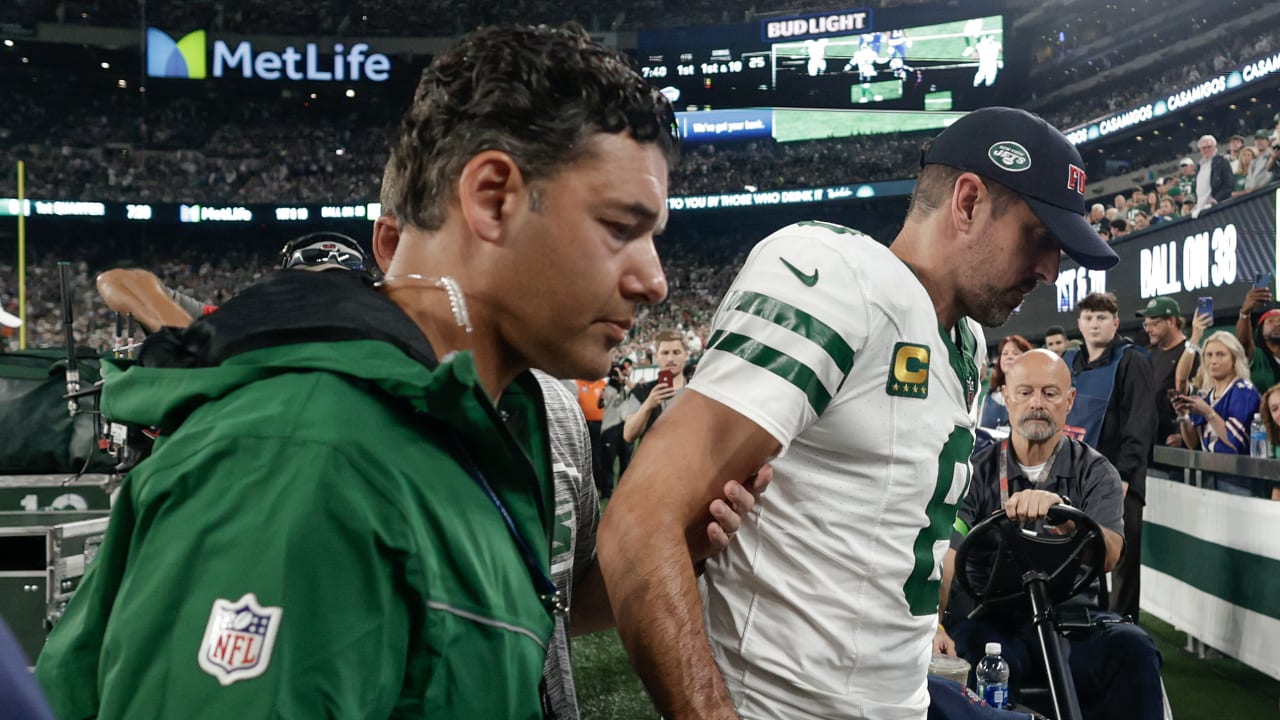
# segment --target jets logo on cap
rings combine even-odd
[[[988,151],[988,157],[999,167],[1010,172],[1022,172],[1031,168],[1031,160],[1029,152],[1019,143],[1011,141],[1002,141],[992,145]]]

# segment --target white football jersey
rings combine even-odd
[[[804,221],[778,231],[755,247],[716,314],[714,332],[689,388],[736,410],[770,433],[784,448],[774,463],[775,480],[730,547],[707,565],[705,594],[708,637],[738,710],[743,718],[811,718],[924,719],[928,703],[926,676],[936,622],[941,562],[969,476],[968,458],[973,444],[971,412],[986,348],[979,325],[966,318],[952,334],[941,329],[930,298],[909,267],[878,242],[847,227]]]

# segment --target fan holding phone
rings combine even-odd
[[[1265,271],[1254,276],[1253,286],[1248,291],[1243,301],[1235,333],[1250,361],[1251,379],[1259,389],[1266,389],[1280,381],[1280,305],[1274,302],[1273,293],[1274,277],[1271,272]],[[1256,312],[1256,325],[1252,322]]]
[[[1203,389],[1201,394],[1194,393],[1191,387],[1185,388],[1189,391],[1172,399],[1179,416],[1179,430],[1188,449],[1202,449],[1214,453],[1247,454],[1250,423],[1260,404],[1260,397],[1250,380],[1250,371],[1244,348],[1234,335],[1224,332],[1213,333],[1201,344],[1207,330],[1213,323],[1211,298],[1200,298],[1193,321],[1189,348],[1201,348],[1202,362],[1196,377],[1196,385]],[[1179,363],[1179,370],[1186,363],[1188,367],[1193,353],[1187,353]]]
[[[684,370],[688,359],[687,347],[683,334],[678,330],[663,330],[657,334],[656,360],[659,367],[657,380],[638,384],[632,392],[632,400],[626,414],[623,430],[624,442],[634,442],[646,433],[672,399],[685,388]]]

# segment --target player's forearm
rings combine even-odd
[[[614,510],[612,503],[600,527],[600,560],[621,639],[657,708],[669,719],[700,718],[737,718],[703,630],[702,606],[683,530],[678,523],[652,516],[640,517],[634,512]]]
[[[614,620],[603,575],[598,562],[593,562],[591,567],[583,577],[576,582],[570,604],[569,623],[570,634],[574,636],[601,631],[614,626]]]

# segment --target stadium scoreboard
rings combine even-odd
[[[890,15],[887,11],[851,10],[787,19],[764,20],[757,26],[715,26],[683,32],[656,30],[639,34],[635,56],[642,75],[662,90],[678,110],[693,111],[759,107],[932,111],[967,110],[998,103],[1003,85],[1005,54],[1004,16],[998,13],[956,18],[951,8],[952,17],[938,22],[919,22],[924,13]]]

